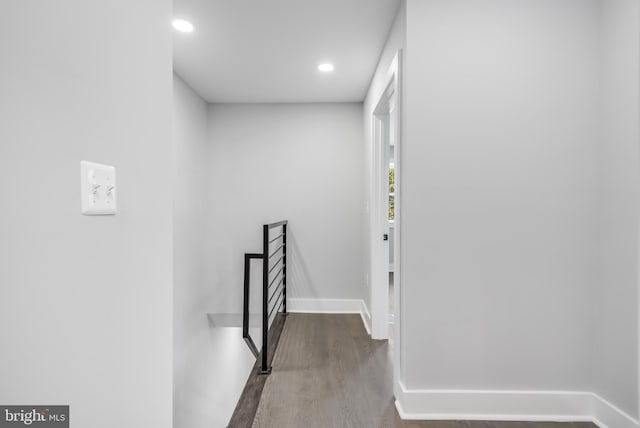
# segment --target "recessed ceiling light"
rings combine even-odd
[[[181,19],[174,19],[172,23],[173,27],[177,30],[181,32],[189,33],[193,31],[195,29],[194,28],[193,24],[185,20]]]
[[[334,65],[329,63],[323,63],[318,66],[318,70],[324,72],[330,72],[334,70]]]

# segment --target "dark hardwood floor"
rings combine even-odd
[[[252,426],[256,428],[400,428],[597,428],[591,423],[560,423],[453,421],[401,421],[393,404],[392,381],[392,369],[387,341],[374,341],[369,338],[358,315],[294,314],[290,314],[287,319],[274,357],[272,374],[267,378]]]

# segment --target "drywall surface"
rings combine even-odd
[[[202,324],[206,325],[206,302],[203,298],[207,296],[205,273],[206,258],[205,253],[204,232],[206,217],[205,209],[206,189],[206,165],[205,158],[207,151],[207,105],[178,75],[174,74],[173,87],[174,112],[173,127],[173,161],[174,199],[173,203],[174,267],[174,348],[176,353],[186,350],[190,343],[189,332],[195,330]],[[177,354],[174,362],[177,372],[181,364]]]
[[[211,222],[207,232],[208,256],[215,266],[208,271],[211,294],[216,296],[215,311],[240,313],[242,308],[243,253],[262,251],[262,224],[288,219],[289,225],[287,276],[290,298],[360,299],[363,274],[362,184],[363,166],[362,103],[327,104],[212,104],[209,108],[209,200],[208,218]]]
[[[3,197],[0,213],[0,342],[3,348],[0,369],[0,403],[5,404],[70,404],[71,426],[94,428],[172,427],[172,239],[171,150],[171,1],[119,0],[104,2],[30,0],[4,3],[0,21],[0,117],[0,191]],[[90,217],[80,215],[80,160],[94,161],[117,167],[118,215]]]
[[[596,337],[594,346],[596,375],[595,389],[597,393],[634,417],[638,417],[638,228],[639,209],[638,205],[640,160],[638,127],[639,119],[639,82],[640,70],[638,65],[640,33],[639,29],[640,11],[639,3],[634,0],[608,0],[602,2],[601,52],[602,60],[601,112],[602,116],[601,144],[599,154],[601,170],[600,183],[601,244],[602,281],[596,293],[594,318]]]
[[[592,0],[484,0],[408,0],[407,9],[406,130],[403,151],[402,249],[404,377],[408,389],[592,390],[592,294],[598,280],[597,245],[596,153],[598,138],[598,32],[599,2]]]
[[[400,4],[371,82],[363,104],[364,118],[364,150],[365,160],[364,185],[365,203],[363,209],[365,213],[365,220],[363,224],[364,248],[364,264],[365,278],[363,278],[363,293],[365,303],[371,313],[371,276],[366,274],[371,272],[371,267],[370,222],[369,211],[371,204],[371,197],[373,176],[371,168],[374,148],[373,141],[373,114],[377,103],[385,90],[387,75],[396,54],[406,46],[406,2],[402,0]]]
[[[208,286],[206,276],[206,264],[216,265],[206,257],[205,232],[207,221],[206,211],[207,187],[207,156],[208,152],[207,129],[207,104],[174,73],[174,126],[173,143],[174,165],[174,375],[173,427],[226,427],[255,360],[242,339],[242,331],[238,328],[217,327],[208,315],[216,297]]]

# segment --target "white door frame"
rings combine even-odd
[[[402,81],[402,51],[398,50],[385,77],[384,85],[385,89],[376,101],[372,119],[373,127],[373,147],[371,160],[370,193],[371,208],[369,212],[369,218],[371,298],[371,335],[373,339],[387,339],[389,330],[388,319],[388,277],[389,255],[388,242],[383,240],[383,234],[388,233],[388,149],[390,133],[393,133],[395,148],[395,184],[394,281],[394,381],[399,381],[401,338],[401,286],[402,270],[400,241],[402,232],[401,217],[401,167]]]

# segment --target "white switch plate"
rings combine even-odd
[[[115,215],[117,206],[116,203],[116,188],[115,167],[95,163],[86,161],[81,161],[81,213],[84,215]]]

